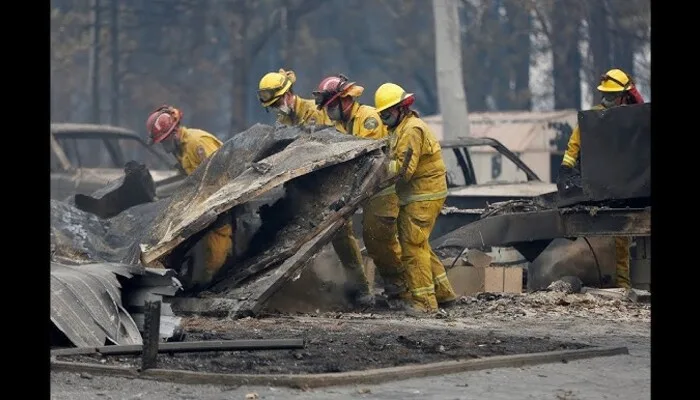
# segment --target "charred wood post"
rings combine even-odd
[[[158,353],[186,353],[216,351],[244,351],[267,350],[284,350],[303,349],[305,345],[304,339],[253,339],[251,340],[224,340],[198,341],[174,343],[163,343],[158,346]],[[51,351],[51,356],[67,356],[97,354],[108,355],[137,355],[143,352],[143,345],[114,345],[110,346],[83,348],[75,348],[57,349]]]
[[[153,302],[145,302],[144,319],[144,328],[141,371],[157,367],[157,357],[159,349],[159,344],[160,340],[159,336],[161,305],[161,301],[157,301]]]

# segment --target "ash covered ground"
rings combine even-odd
[[[511,337],[490,332],[475,332],[426,327],[421,325],[359,324],[341,319],[329,320],[325,318],[301,322],[294,318],[281,318],[245,319],[236,321],[192,318],[186,320],[187,340],[210,340],[303,338],[306,344],[304,349],[239,352],[218,352],[167,354],[159,356],[159,368],[212,372],[262,374],[332,373],[452,360],[460,360],[502,355],[582,348],[587,346],[576,342],[570,343],[542,338]],[[141,359],[137,356],[80,356],[58,358],[65,360],[138,367]]]
[[[159,400],[244,398],[254,392],[266,399],[305,398],[313,399],[382,398],[395,400],[410,398],[432,399],[521,398],[525,392],[532,398],[648,398],[650,385],[650,304],[604,298],[590,294],[567,294],[556,292],[540,292],[524,294],[482,294],[464,298],[446,314],[414,319],[399,312],[378,311],[361,313],[349,311],[340,289],[344,276],[331,249],[325,248],[299,277],[272,298],[263,317],[228,320],[204,318],[186,318],[185,326],[189,333],[187,340],[262,338],[306,338],[307,349],[269,351],[159,355],[159,367],[208,371],[270,374],[287,372],[298,373],[343,371],[391,366],[401,363],[427,362],[592,346],[627,346],[631,354],[521,368],[509,368],[414,379],[377,385],[355,386],[304,391],[283,388],[249,387],[232,388],[214,385],[185,385],[52,371],[52,398],[79,400],[92,398],[127,399],[153,398]],[[138,365],[136,358],[114,356],[111,360],[91,357],[81,359],[102,364]]]

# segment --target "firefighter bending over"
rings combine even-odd
[[[645,102],[635,86],[633,79],[620,69],[611,69],[602,76],[597,90],[602,94],[601,103],[591,108],[598,110],[624,105],[639,104]],[[577,186],[576,179],[579,174],[575,169],[579,163],[580,145],[580,133],[579,126],[576,126],[571,135],[558,173],[557,186],[560,191],[565,191]],[[615,237],[616,285],[622,288],[630,288],[629,265],[630,252],[629,251],[630,241],[628,237]]]
[[[183,112],[171,106],[164,105],[149,115],[146,124],[147,130],[151,137],[151,144],[160,143],[166,151],[174,155],[187,175],[191,175],[201,163],[202,163],[222,146],[222,142],[213,135],[203,130],[188,128],[181,124]],[[233,226],[221,217],[196,246],[203,246],[204,260],[195,260],[195,266],[192,272],[192,284],[205,284],[211,281],[212,277],[219,271],[233,251]],[[203,267],[197,267],[201,262],[203,262]]]
[[[273,109],[277,115],[277,122],[285,125],[292,126],[312,125],[321,126],[332,126],[333,124],[325,113],[318,110],[317,109],[313,99],[304,99],[295,94],[293,90],[293,85],[296,81],[296,77],[294,71],[286,71],[280,68],[279,72],[271,72],[263,76],[259,83],[258,98],[262,106],[268,109]]]
[[[384,282],[384,294],[390,300],[397,300],[407,292],[401,260],[401,249],[398,238],[397,227],[397,220],[399,212],[399,199],[393,186],[379,192],[363,204],[363,240],[368,254],[373,260]],[[349,80],[343,75],[325,77],[313,93],[317,107],[324,111],[335,124],[335,128],[341,132],[363,138],[376,139],[384,139],[389,135],[386,126],[382,124],[376,108],[358,103],[357,98],[362,95],[364,88]]]
[[[390,173],[396,174],[404,163],[408,149],[413,150],[405,173],[396,184],[400,207],[398,218],[398,233],[402,254],[402,261],[409,290],[409,294],[406,299],[411,309],[428,312],[437,311],[439,304],[452,304],[456,299],[456,295],[447,277],[444,265],[429,245],[429,238],[437,218],[447,195],[446,170],[438,141],[428,126],[410,106],[414,103],[414,94],[405,92],[400,86],[392,83],[385,83],[378,88],[375,94],[375,106],[384,124],[389,128],[391,154]]]

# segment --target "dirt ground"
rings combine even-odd
[[[588,320],[592,323],[650,323],[650,304],[598,297],[590,294],[567,294],[555,292],[537,292],[526,294],[482,293],[472,297],[463,297],[458,304],[446,313],[420,318],[407,317],[400,312],[379,311],[362,313],[334,311],[317,311],[294,316],[268,313],[266,317],[237,319],[186,318],[183,325],[187,333],[186,340],[211,340],[301,338],[307,343],[304,349],[239,352],[221,352],[166,354],[159,356],[159,367],[164,368],[215,372],[269,374],[292,373],[321,373],[340,372],[451,360],[579,348],[587,347],[585,342],[544,334],[530,336],[486,329],[493,321],[528,324],[549,323],[553,320]],[[136,356],[82,356],[59,358],[65,360],[137,367],[140,361]],[[306,307],[322,306],[310,303]],[[463,321],[473,321],[469,326]]]
[[[216,400],[257,398],[271,400],[295,398],[313,400],[370,399],[403,400],[410,399],[430,400],[457,399],[461,400],[494,399],[646,399],[650,398],[650,305],[644,304],[605,300],[588,295],[568,295],[542,292],[524,295],[485,295],[466,299],[445,318],[428,317],[418,319],[384,313],[315,312],[290,316],[228,321],[205,319],[187,319],[187,326],[190,331],[219,335],[233,325],[246,326],[249,334],[256,335],[255,328],[280,323],[300,330],[320,329],[332,336],[340,328],[371,326],[370,332],[381,332],[375,326],[389,326],[395,332],[415,332],[425,329],[441,329],[455,337],[487,338],[493,341],[508,338],[506,345],[519,343],[517,337],[525,341],[537,339],[597,346],[627,346],[631,355],[605,357],[519,368],[504,368],[390,382],[379,385],[354,385],[306,391],[295,389],[259,386],[230,387],[215,385],[190,385],[55,371],[51,371],[51,398],[57,400],[121,399],[138,400],[146,398],[154,400]],[[259,352],[251,352],[238,359],[259,359]],[[331,348],[341,348],[334,339]],[[453,349],[444,344],[447,354]],[[402,335],[413,339],[413,333]],[[485,351],[477,345],[475,351]],[[304,363],[304,356],[297,363]]]
[[[486,293],[464,298],[446,313],[414,319],[399,312],[371,310],[362,313],[349,311],[340,289],[344,276],[332,252],[323,251],[300,276],[271,299],[263,317],[234,320],[187,318],[185,322],[189,340],[261,338],[305,338],[307,343],[306,349],[265,351],[159,355],[159,367],[235,373],[313,373],[343,371],[438,361],[591,346],[627,346],[631,354],[530,367],[465,373],[358,387],[353,386],[310,391],[269,387],[246,387],[234,388],[211,385],[185,385],[61,372],[51,372],[51,399],[84,400],[93,398],[174,400],[246,398],[253,393],[259,393],[261,399],[309,398],[314,399],[378,398],[395,400],[412,399],[550,398],[554,399],[649,398],[650,379],[649,338],[651,308],[650,304],[604,298],[588,294],[567,294],[555,292],[540,292],[524,294],[504,294]],[[139,360],[133,357],[115,356],[104,360],[98,357],[82,357],[81,361],[139,366]]]
[[[330,373],[452,360],[468,359],[502,355],[582,348],[587,346],[576,342],[570,343],[542,338],[513,337],[486,332],[457,331],[418,326],[379,324],[373,323],[359,324],[341,319],[330,321],[324,318],[300,323],[294,319],[269,318],[232,321],[197,318],[191,318],[186,321],[187,340],[210,340],[304,338],[306,344],[304,349],[253,351],[243,354],[239,352],[219,352],[164,354],[158,357],[159,368],[211,372],[269,374]],[[141,360],[136,356],[81,356],[77,357],[61,357],[58,359],[137,367]]]

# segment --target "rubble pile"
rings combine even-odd
[[[512,320],[522,318],[550,318],[554,316],[574,317],[596,319],[601,319],[620,322],[627,321],[650,322],[651,306],[647,303],[636,303],[630,300],[607,298],[588,293],[568,293],[549,291],[520,294],[498,293],[480,293],[473,297],[461,297],[459,305],[449,312],[451,317],[496,318]]]
[[[123,182],[148,183],[147,169],[126,166],[124,181],[114,183],[89,196],[92,207],[85,211],[69,203],[51,200],[51,261],[69,266],[110,263],[125,268],[136,267],[142,275],[148,270],[177,272],[177,287],[156,282],[150,275],[146,284],[123,290],[136,292],[122,295],[136,309],[155,294],[188,299],[209,289],[209,297],[224,300],[226,313],[256,314],[269,297],[300,273],[311,258],[331,239],[333,234],[364,199],[388,185],[378,172],[385,169],[384,141],[365,140],[329,129],[309,133],[299,128],[275,127],[257,124],[227,142],[183,181],[171,198],[157,199],[146,195],[127,201],[119,197],[136,190]],[[191,258],[201,237],[220,221],[235,221],[235,247],[226,263],[212,281],[202,286],[191,282]],[[90,337],[98,347],[104,341],[97,329],[87,329],[92,323],[87,312],[78,319],[84,323],[60,322],[66,311],[84,306],[83,298],[106,297],[106,289],[92,281],[69,292],[57,290],[52,293],[65,307],[53,310],[52,319],[65,334],[66,326],[79,326],[69,339]],[[117,319],[114,311],[105,307],[106,301],[97,306],[99,314],[97,321]],[[182,307],[211,310],[211,305],[194,300],[192,304],[185,302],[176,310],[174,300],[172,311],[183,311]],[[86,273],[78,267],[70,270],[81,277]]]
[[[590,346],[584,343],[541,337],[537,338],[470,330],[455,331],[432,326],[418,324],[414,325],[370,322],[354,323],[350,321],[321,319],[304,321],[294,318],[244,318],[234,321],[223,319],[185,318],[183,322],[187,341],[243,340],[287,338],[292,339],[297,338],[304,339],[305,349],[281,351],[251,351],[246,353],[226,351],[187,353],[175,353],[158,357],[158,367],[164,369],[219,373],[266,374],[298,374],[347,372],[455,360],[477,359],[486,357],[552,351],[582,349]],[[139,366],[139,355],[94,355],[58,356],[59,361],[69,361],[134,368]]]

